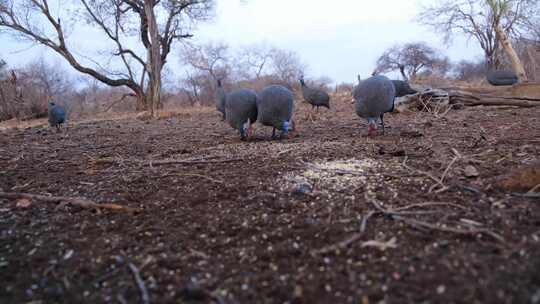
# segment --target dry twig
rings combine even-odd
[[[242,161],[246,160],[243,158],[239,158],[216,160],[191,160],[187,159],[181,160],[175,159],[157,160],[151,161],[153,160],[126,159],[114,158],[102,158],[100,159],[96,159],[95,162],[97,164],[112,164],[134,163],[152,167],[152,166],[169,165],[175,165],[173,164],[182,165],[187,165],[210,164],[216,164]]]
[[[135,281],[140,291],[141,295],[141,302],[144,304],[148,304],[150,303],[150,299],[147,287],[146,286],[143,279],[141,277],[139,269],[134,265],[134,264],[130,263],[128,265],[133,275]]]
[[[370,212],[365,216],[363,217],[361,225],[360,232],[354,234],[348,238],[340,242],[322,248],[318,250],[312,251],[312,254],[325,254],[339,250],[347,248],[349,245],[359,240],[363,235],[365,231],[368,219],[376,213],[377,212]]]
[[[25,198],[31,200],[39,201],[49,203],[60,203],[59,207],[67,205],[71,205],[78,206],[85,209],[95,209],[99,210],[102,209],[116,211],[122,211],[130,213],[138,213],[142,211],[140,209],[128,207],[116,204],[111,203],[107,203],[99,204],[87,199],[78,197],[60,197],[39,195],[24,193],[12,193],[0,192],[0,198],[15,199]]]

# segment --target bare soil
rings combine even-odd
[[[241,142],[236,133],[220,120],[220,115],[212,110],[188,112],[156,121],[144,121],[128,118],[73,123],[62,133],[40,127],[0,131],[0,191],[86,198],[98,203],[113,203],[142,209],[142,213],[99,211],[35,201],[0,199],[0,303],[144,303],[141,291],[146,289],[151,303],[540,303],[540,199],[523,191],[501,189],[496,185],[511,171],[537,163],[540,153],[540,109],[478,108],[450,111],[443,117],[429,113],[387,114],[387,133],[373,138],[366,137],[366,124],[355,115],[349,102],[335,102],[331,110],[325,111],[313,122],[304,119],[309,108],[299,104],[296,115],[297,131],[290,139],[270,141],[271,130],[260,126],[253,141]],[[141,274],[139,285],[132,269]],[[175,163],[162,160],[189,160]]]

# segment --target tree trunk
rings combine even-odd
[[[520,83],[527,82],[527,76],[523,66],[519,58],[506,34],[502,29],[498,23],[495,27],[496,32],[500,42],[503,48],[511,63],[513,71],[515,72],[518,78]]]
[[[160,40],[159,33],[159,29],[157,25],[156,17],[154,11],[154,0],[145,0],[145,9],[146,17],[148,20],[150,40],[151,45],[148,51],[148,63],[150,66],[148,67],[149,79],[148,92],[147,96],[149,105],[149,109],[152,117],[157,118],[158,116],[158,111],[161,101],[161,76],[162,68]]]
[[[400,64],[399,67],[399,69],[404,81],[409,81],[408,77],[406,75],[405,70],[405,66]]]

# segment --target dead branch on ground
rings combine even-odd
[[[351,244],[359,240],[364,234],[366,227],[368,219],[373,216],[376,212],[370,212],[365,216],[363,217],[361,225],[360,232],[354,234],[348,238],[340,242],[321,248],[322,249],[312,251],[312,254],[316,255],[317,254],[325,254],[339,250],[345,249],[346,248]]]
[[[505,242],[504,238],[498,234],[488,229],[482,228],[476,228],[464,229],[441,226],[427,222],[414,219],[408,218],[402,216],[397,212],[393,210],[386,209],[379,204],[375,199],[369,198],[366,194],[365,196],[366,200],[374,206],[378,210],[383,214],[391,217],[392,219],[400,221],[410,226],[418,228],[424,228],[437,231],[453,233],[463,235],[470,235],[485,234],[502,243],[506,243]]]
[[[146,286],[143,279],[141,277],[139,269],[133,264],[129,262],[128,266],[132,273],[137,286],[141,294],[141,302],[144,304],[148,304],[150,303],[150,299],[147,287]]]
[[[151,160],[130,159],[116,158],[99,158],[92,161],[96,164],[117,164],[132,163],[139,164],[145,166],[150,166],[175,165],[187,165],[210,164],[216,164],[242,161],[246,160],[243,158],[239,158],[216,160],[201,160],[179,159]]]
[[[59,206],[57,208],[67,205],[71,205],[78,206],[84,209],[89,209],[102,210],[100,209],[115,211],[119,211],[131,213],[139,213],[142,211],[140,209],[128,207],[116,204],[111,203],[107,203],[99,204],[85,198],[77,197],[60,197],[39,195],[24,193],[12,193],[0,192],[0,198],[13,199],[20,199],[24,198],[26,199],[48,203],[59,203]]]

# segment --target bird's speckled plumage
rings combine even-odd
[[[282,85],[270,85],[263,89],[259,94],[257,99],[258,117],[258,121],[263,125],[272,127],[279,130],[284,134],[288,134],[288,129],[290,125],[294,108],[294,100],[293,93]]]
[[[246,139],[245,128],[245,124],[249,122],[251,124],[256,122],[258,113],[257,108],[257,95],[253,90],[241,89],[236,91],[226,94],[225,109],[225,118],[231,127],[239,131],[242,139]]]
[[[417,91],[411,88],[408,82],[400,80],[392,80],[393,85],[394,83],[395,93],[395,97],[401,97],[417,93]]]
[[[328,108],[330,108],[330,98],[329,94],[328,94],[322,90],[308,87],[305,83],[303,78],[301,78],[300,81],[302,90],[302,94],[305,101],[312,105],[312,107],[317,107],[322,106]]]
[[[223,117],[223,121],[226,117],[225,111],[225,107],[226,93],[222,85],[222,84],[221,80],[217,80],[217,86],[215,100],[215,105],[217,110],[222,113]]]
[[[371,124],[375,122],[380,118],[383,126],[383,133],[384,131],[384,124],[383,117],[384,113],[392,111],[394,107],[395,92],[395,88],[392,82],[386,76],[377,75],[361,81],[354,91],[355,108],[357,115],[367,120]]]
[[[60,125],[64,123],[66,119],[66,112],[64,107],[56,104],[53,102],[49,102],[48,105],[48,118],[49,124],[51,127],[55,127],[59,130]]]

